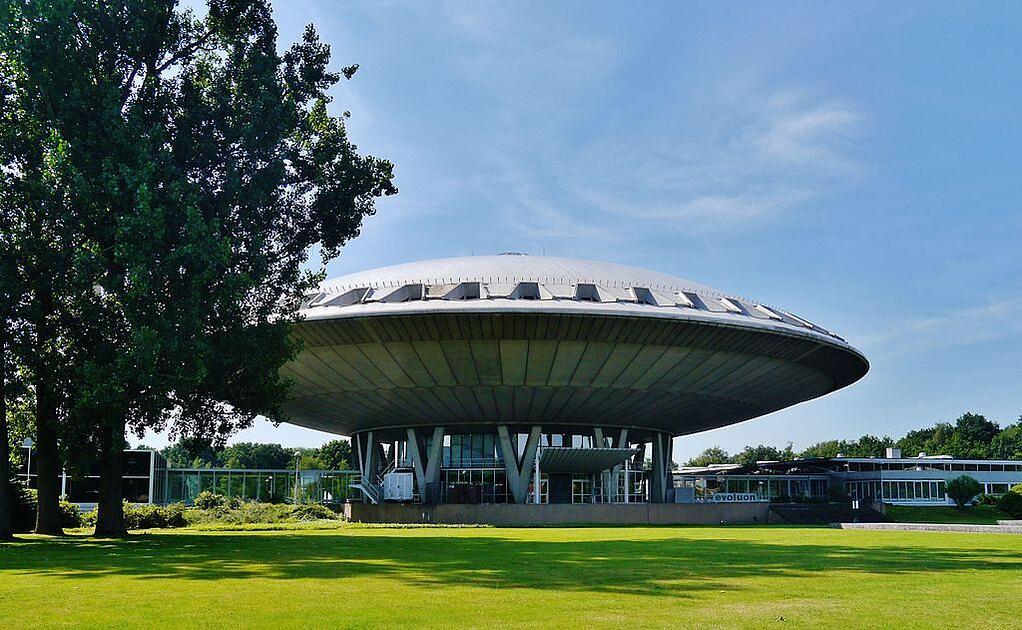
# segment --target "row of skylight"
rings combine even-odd
[[[309,296],[306,308],[325,307],[343,307],[358,304],[381,303],[395,303],[423,300],[463,300],[486,299],[539,300],[568,300],[601,303],[635,303],[661,307],[678,307],[716,313],[725,313],[781,322],[841,338],[806,320],[786,312],[732,297],[707,296],[687,291],[665,291],[643,287],[618,288],[586,283],[570,284],[552,284],[532,282],[504,283],[492,283],[475,281],[452,284],[407,284],[397,287],[366,287],[354,288],[340,294],[322,292]]]

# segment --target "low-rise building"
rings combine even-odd
[[[842,493],[831,490],[840,487],[850,498],[870,502],[918,505],[942,505],[954,503],[946,494],[946,481],[965,474],[976,479],[985,494],[1003,494],[1016,484],[1022,483],[1022,460],[1004,460],[957,459],[947,455],[931,456],[921,453],[915,457],[903,457],[899,449],[889,449],[885,457],[836,457],[757,462],[753,465],[728,464],[683,468],[675,473],[675,487],[693,487],[695,500],[706,500],[716,493],[758,493],[762,498],[773,501],[794,500],[820,500]]]

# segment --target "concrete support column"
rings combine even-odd
[[[498,425],[498,440],[505,467],[507,483],[512,493],[515,503],[525,503],[528,498],[528,488],[541,433],[541,426],[532,426],[521,458],[518,457],[516,446],[512,441],[510,431],[506,425]]]
[[[653,438],[652,447],[652,467],[650,479],[650,502],[657,503],[662,503],[667,501],[670,489],[673,485],[673,477],[671,464],[673,448],[673,440],[669,434],[663,433],[656,433]]]
[[[360,470],[364,482],[375,483],[382,459],[382,447],[376,440],[374,431],[367,431],[356,436],[356,444],[358,448],[358,452],[360,464]]]
[[[613,492],[609,493],[611,501],[621,502],[625,499],[620,491],[623,478],[623,465],[619,464],[611,469],[611,483],[613,487]],[[611,438],[612,446],[616,448],[628,448],[628,435],[629,431],[626,427],[618,432],[617,436]]]
[[[437,498],[430,495],[431,490],[439,480],[442,462],[444,427],[434,427],[432,438],[427,451],[421,429],[407,428],[407,448],[408,456],[411,460],[419,489],[420,501],[424,503],[434,503]]]

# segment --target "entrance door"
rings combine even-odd
[[[549,473],[549,503],[572,503],[572,475],[569,473]]]

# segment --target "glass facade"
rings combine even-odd
[[[227,469],[168,469],[166,473],[166,503],[179,502],[192,503],[196,495],[205,490],[211,491],[244,501],[252,501],[276,503],[291,502],[313,502],[327,504],[338,504],[357,497],[358,491],[351,488],[361,475],[355,471],[304,471]]]
[[[675,475],[675,485],[695,487],[696,500],[704,500],[717,493],[756,493],[763,500],[778,501],[827,499],[830,480],[827,475],[779,475],[758,474],[754,475]]]
[[[443,468],[503,468],[503,458],[498,454],[497,437],[493,434],[453,434],[444,437]],[[426,442],[432,442],[431,438]]]
[[[125,455],[125,473],[123,479],[124,498],[131,503],[161,503],[164,499],[164,488],[167,466],[166,460],[159,453],[149,450],[126,450]],[[99,469],[94,465],[78,474],[73,474],[63,471],[60,477],[61,496],[70,502],[82,504],[96,504],[99,499]],[[37,472],[34,454],[29,447],[22,446],[17,477],[31,488],[37,487]]]

